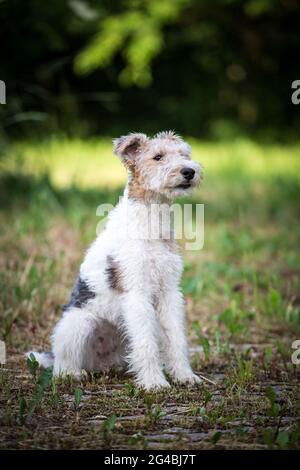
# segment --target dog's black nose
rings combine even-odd
[[[193,178],[195,174],[195,170],[191,168],[187,167],[185,167],[179,172],[183,175],[185,179],[189,181],[189,180],[193,179]]]

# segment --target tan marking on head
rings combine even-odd
[[[159,202],[165,198],[172,197],[170,189],[173,183],[176,188],[176,181],[181,181],[180,172],[183,166],[186,166],[186,160],[191,160],[191,148],[182,138],[171,131],[165,131],[157,134],[151,139],[144,134],[138,133],[130,134],[114,140],[114,151],[121,159],[129,171],[130,175],[128,185],[128,196],[133,199],[145,202],[154,201]],[[161,155],[162,159],[155,159],[156,155]]]
[[[157,162],[152,158],[143,158],[142,162],[138,162],[131,170],[131,177],[128,186],[129,190],[128,194],[131,198],[142,201],[147,201],[152,199],[154,195],[152,191],[146,187],[145,182],[143,177],[143,173],[147,174],[153,170],[153,168],[157,168]]]
[[[146,200],[147,198],[147,191],[144,186],[143,183],[140,172],[135,168],[136,169],[132,170],[131,177],[130,181],[128,185],[128,196],[133,199],[140,200]]]

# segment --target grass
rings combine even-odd
[[[24,361],[23,352],[33,348],[49,349],[49,338],[53,324],[59,317],[86,247],[94,239],[97,223],[96,208],[100,203],[117,201],[125,181],[125,172],[117,158],[111,156],[111,143],[104,139],[85,141],[54,138],[41,142],[17,142],[1,147],[0,170],[0,289],[1,339],[5,340],[7,348],[7,364],[0,367],[0,448],[147,448],[151,449],[198,448],[299,448],[300,423],[299,367],[291,362],[292,342],[300,338],[299,246],[300,146],[261,145],[240,139],[230,143],[211,143],[192,141],[194,157],[203,163],[205,171],[204,184],[189,200],[205,203],[205,241],[203,251],[184,253],[185,270],[182,286],[186,299],[186,309],[193,367],[208,379],[202,387],[188,388],[176,386],[166,393],[146,394],[135,388],[129,376],[113,370],[109,375],[91,375],[80,384],[71,380],[52,380],[51,371],[38,371],[33,360]]]

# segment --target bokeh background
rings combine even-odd
[[[106,434],[90,435],[85,425],[93,414],[93,401],[102,390],[103,378],[86,385],[94,390],[92,397],[86,399],[81,424],[74,428],[71,404],[60,395],[74,392],[72,384],[58,390],[48,381],[37,397],[22,355],[31,348],[48,349],[51,329],[68,297],[85,249],[95,236],[97,223],[96,208],[100,203],[116,203],[126,181],[126,172],[111,150],[111,138],[132,131],[152,133],[173,128],[192,145],[194,158],[204,165],[204,182],[189,201],[205,203],[205,244],[201,252],[184,252],[185,273],[182,282],[185,298],[193,367],[211,377],[222,395],[221,401],[214,401],[215,394],[210,388],[204,397],[196,391],[175,392],[159,401],[159,407],[185,404],[185,425],[173,413],[169,422],[182,427],[188,440],[184,448],[221,445],[227,448],[295,447],[299,439],[299,372],[291,362],[291,342],[299,337],[300,317],[299,247],[300,243],[300,107],[291,102],[292,82],[300,78],[299,59],[300,46],[299,17],[300,9],[298,0],[68,0],[0,0],[1,45],[0,78],[6,82],[6,105],[0,105],[0,338],[5,340],[8,352],[8,369],[1,369],[2,403],[0,445],[6,447],[86,447],[107,445]],[[144,425],[130,419],[124,433],[119,426],[116,438],[126,446],[144,446],[144,434],[153,426],[158,437],[164,425],[158,407],[152,417],[152,403],[143,404],[131,384],[108,400],[97,402],[98,412],[106,416],[136,413],[130,405],[146,416]],[[200,414],[204,422],[201,438],[193,437],[194,417]],[[23,427],[30,414],[43,421],[43,432],[35,433],[32,420]],[[240,423],[237,429],[226,423],[235,418]],[[119,383],[121,378],[110,377],[109,384]],[[52,387],[51,400],[47,387]],[[148,447],[153,444],[145,437]]]
[[[137,128],[151,132],[159,128],[174,128],[184,134],[197,137],[231,138],[241,134],[288,140],[296,136],[299,114],[291,104],[291,82],[297,78],[300,41],[298,30],[299,14],[299,2],[295,0],[218,0],[212,4],[209,0],[122,0],[114,2],[107,0],[54,0],[50,3],[36,0],[2,0],[0,5],[1,31],[1,79],[7,82],[7,106],[1,106],[1,131],[21,135],[28,132],[35,136],[48,135],[49,131],[57,131],[83,137],[94,135],[111,135]]]

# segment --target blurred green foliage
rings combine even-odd
[[[237,135],[246,134],[265,138],[287,140],[296,136],[300,121],[299,108],[291,103],[291,82],[300,78],[297,61],[300,45],[298,30],[299,4],[296,0],[151,0],[53,0],[49,2],[34,0],[2,0],[0,4],[1,44],[0,78],[7,84],[7,104],[0,106],[0,131],[2,135],[37,135],[60,131],[70,135],[113,134],[135,129],[153,131],[163,128],[173,128],[184,134],[217,139],[231,139]]]
[[[128,2],[128,10],[105,18],[99,25],[99,31],[91,42],[75,59],[75,70],[79,73],[88,73],[100,67],[104,68],[110,64],[117,52],[121,51],[126,64],[119,76],[121,85],[128,86],[135,84],[142,87],[150,85],[152,78],[150,65],[163,47],[163,38],[162,29],[166,25],[176,21],[182,9],[189,4],[191,4],[191,0],[146,0],[140,1]]]

